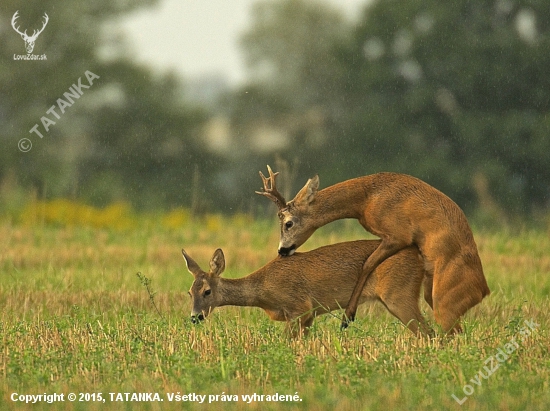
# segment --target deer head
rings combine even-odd
[[[278,249],[278,253],[282,256],[289,256],[293,254],[297,248],[305,242],[318,227],[315,223],[315,218],[308,213],[309,205],[314,201],[319,185],[319,179],[317,175],[307,181],[306,185],[300,190],[293,200],[286,202],[282,195],[276,190],[275,178],[278,173],[273,173],[268,164],[269,179],[260,172],[264,187],[262,192],[255,191],[258,194],[263,195],[275,202],[279,209],[278,215],[280,223],[280,240]]]
[[[210,272],[204,272],[192,258],[182,248],[182,254],[186,262],[188,270],[194,277],[194,281],[190,289],[189,294],[191,296],[193,304],[191,319],[192,323],[197,323],[205,319],[213,309],[220,305],[219,296],[217,289],[221,274],[225,268],[225,259],[222,249],[217,249],[214,253],[210,261]]]
[[[14,30],[21,35],[22,38],[25,42],[25,47],[28,54],[32,53],[34,48],[35,42],[40,33],[44,30],[49,20],[48,14],[44,13],[44,20],[42,28],[39,30],[34,30],[32,35],[30,36],[27,35],[26,30],[22,33],[19,29],[19,26],[16,27],[16,21],[18,17],[18,11],[16,11],[12,18],[11,24]]]

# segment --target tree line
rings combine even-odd
[[[237,89],[225,90],[213,104],[201,104],[186,97],[186,81],[171,75],[159,75],[125,57],[123,41],[104,41],[104,22],[137,8],[154,5],[155,1],[125,2],[56,0],[47,3],[65,18],[50,19],[37,44],[47,53],[47,60],[33,63],[14,60],[11,55],[23,46],[20,37],[10,30],[0,31],[2,43],[0,67],[0,134],[5,147],[0,152],[0,196],[13,198],[15,193],[29,193],[38,198],[75,197],[99,206],[122,199],[144,209],[184,206],[198,211],[247,212],[267,205],[252,192],[261,184],[256,172],[277,161],[286,193],[293,195],[310,176],[319,173],[322,187],[350,178],[380,171],[395,171],[414,175],[437,187],[471,213],[481,210],[498,218],[547,214],[550,206],[550,76],[546,75],[550,60],[550,4],[543,0],[460,0],[444,4],[435,0],[381,0],[369,3],[353,21],[320,0],[261,0],[253,6],[251,23],[240,40],[249,68],[248,81]],[[28,131],[86,70],[101,77],[41,139]],[[45,6],[33,1],[20,7],[19,14],[39,23]],[[10,0],[0,5],[1,20],[9,22],[16,6]],[[23,154],[16,144],[24,137],[32,139],[33,149]]]

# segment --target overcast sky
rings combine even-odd
[[[121,23],[123,31],[131,48],[131,53],[137,61],[146,63],[160,70],[173,70],[181,74],[186,78],[195,78],[207,74],[221,74],[232,84],[236,84],[243,80],[245,74],[244,61],[238,43],[239,36],[250,24],[251,7],[257,0],[161,0],[158,7],[146,9],[126,17]],[[333,4],[351,18],[357,14],[368,0],[325,0]]]

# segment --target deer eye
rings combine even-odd
[[[285,224],[285,228],[288,229],[289,229],[293,226],[293,222],[291,221],[287,221]]]
[[[205,290],[204,295],[205,296],[207,296],[211,294],[211,290],[209,289],[207,290]]]

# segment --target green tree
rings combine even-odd
[[[253,81],[256,81],[271,92],[275,92],[294,110],[304,109],[316,104],[327,105],[341,73],[341,65],[331,63],[334,59],[333,53],[336,45],[348,42],[351,38],[351,26],[337,10],[318,0],[313,1],[295,0],[263,0],[254,4],[252,11],[252,25],[242,38],[242,44]]]
[[[234,122],[238,128],[262,119],[276,127],[284,129],[289,135],[289,144],[276,153],[293,163],[298,158],[298,168],[295,180],[296,184],[318,172],[324,173],[323,183],[335,182],[346,173],[339,174],[333,165],[341,159],[332,145],[337,143],[339,129],[333,128],[335,121],[347,108],[341,104],[345,91],[341,87],[347,68],[339,61],[338,52],[352,41],[353,25],[337,10],[321,0],[264,0],[255,4],[252,11],[252,24],[242,38],[242,45],[250,71],[250,82],[231,97],[229,110]],[[250,155],[250,161],[265,168],[265,161],[273,163],[273,154],[261,158],[261,162],[257,162],[258,155]]]
[[[102,32],[103,22],[139,7],[154,4],[155,0],[142,0],[130,3],[125,1],[105,1],[93,2],[57,0],[20,2],[9,0],[0,4],[0,18],[5,24],[0,36],[3,46],[0,51],[0,120],[2,124],[0,134],[4,147],[0,155],[0,181],[8,174],[17,176],[18,183],[55,194],[66,192],[70,185],[68,176],[75,166],[70,164],[71,150],[83,131],[83,124],[87,122],[78,103],[41,138],[29,131],[44,116],[49,116],[45,113],[71,85],[88,70],[102,76],[99,66],[104,63],[97,55],[105,43]],[[47,25],[37,39],[33,53],[38,55],[45,54],[48,60],[40,61],[24,61],[15,59],[14,55],[26,55],[23,38],[8,25],[17,10],[18,14],[15,25],[29,34],[41,27],[47,14],[49,18]],[[18,140],[29,137],[34,145],[29,153],[21,153],[18,149]],[[110,80],[102,78],[88,94],[94,94]]]
[[[292,144],[281,153],[290,158],[297,152],[302,161],[300,178],[318,171],[324,184],[379,171],[396,171],[418,176],[442,190],[470,211],[480,202],[496,204],[510,212],[526,214],[549,207],[550,187],[550,144],[549,131],[550,77],[545,74],[550,62],[549,47],[550,4],[543,0],[458,0],[450,3],[433,0],[380,0],[367,6],[355,28],[322,3],[312,1],[286,0],[282,1],[262,1],[256,8],[253,23],[243,42],[249,61],[258,71],[255,93],[235,100],[246,108],[234,113],[251,113],[261,107],[263,117],[272,115],[280,121],[286,117],[275,114],[278,110],[287,116],[316,108],[324,115],[326,138],[316,146],[308,145],[307,133],[295,132]]]
[[[107,203],[114,200],[127,199],[139,208],[160,208],[166,206],[190,205],[194,169],[199,166],[203,173],[216,170],[217,166],[201,148],[201,142],[197,137],[206,115],[202,110],[187,106],[182,99],[184,92],[174,77],[155,78],[146,70],[123,61],[104,68],[104,74],[114,85],[104,94],[104,101],[111,103],[88,109],[92,126],[88,135],[89,144],[81,159],[78,169],[79,181],[79,195],[97,203]]]
[[[18,9],[18,23],[30,33],[41,25],[46,12],[50,20],[37,40],[34,53],[48,55],[45,61],[14,61],[13,54],[26,54],[20,35],[10,29],[0,31],[2,44],[0,66],[0,134],[5,147],[0,153],[0,180],[15,179],[18,186],[34,190],[39,197],[75,196],[100,205],[116,200],[129,200],[138,207],[158,207],[170,205],[190,205],[193,175],[197,167],[202,173],[215,172],[219,162],[200,147],[199,130],[206,116],[205,112],[184,102],[185,89],[175,77],[170,75],[153,75],[150,70],[139,66],[127,57],[123,41],[117,33],[108,30],[108,21],[138,8],[156,4],[157,0],[88,2],[82,1],[50,0],[45,2],[31,1],[24,4],[13,1],[3,2],[0,8],[1,21],[9,21]],[[58,118],[48,109],[54,105],[58,113],[59,100],[80,78],[84,86],[88,84],[85,75],[87,71],[100,77]],[[30,138],[34,147],[24,154],[17,149],[20,138]],[[42,116],[56,122],[45,131],[41,122]],[[202,188],[208,192],[208,178],[203,178]],[[42,136],[30,131],[36,123]]]
[[[531,212],[533,207],[547,207],[550,190],[550,148],[549,129],[550,79],[545,72],[550,62],[548,53],[550,5],[545,1],[479,1],[461,0],[453,2],[394,0],[378,2],[365,10],[364,17],[356,31],[353,45],[341,54],[349,76],[341,87],[349,91],[347,100],[352,108],[348,117],[341,124],[347,138],[345,144],[347,155],[358,161],[362,155],[369,159],[368,171],[381,168],[412,173],[434,184],[465,206],[475,200],[473,177],[482,173],[488,180],[492,195],[510,211]]]

